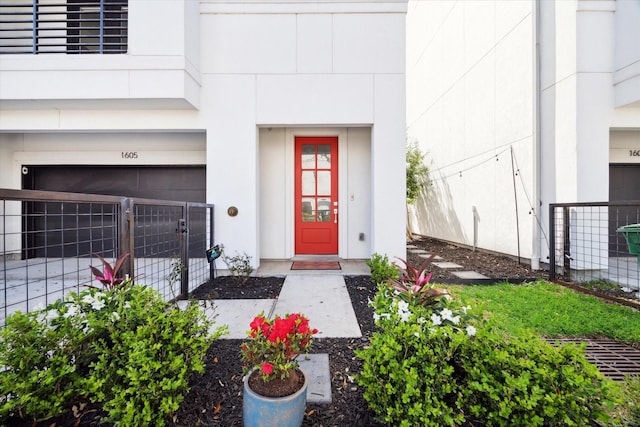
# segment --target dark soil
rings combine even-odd
[[[420,237],[414,239],[411,243],[419,248],[443,258],[443,261],[455,263],[461,265],[464,269],[445,269],[434,266],[429,270],[433,272],[432,281],[443,283],[459,283],[464,282],[450,271],[474,271],[490,278],[489,282],[499,282],[506,281],[513,282],[534,281],[540,278],[548,278],[548,273],[544,271],[536,271],[531,269],[530,263],[522,258],[520,263],[517,259],[502,255],[490,253],[480,250],[473,250],[442,241],[427,237]],[[415,267],[425,260],[418,255],[407,252],[407,257],[410,264]],[[470,283],[478,283],[477,278]]]
[[[367,302],[375,296],[376,288],[368,276],[346,276],[345,280],[352,304],[362,332],[363,338],[344,339],[329,338],[313,340],[312,353],[329,353],[332,403],[328,405],[308,405],[303,426],[379,427],[384,425],[376,422],[363,397],[362,390],[355,382],[353,376],[360,371],[362,363],[355,355],[355,351],[366,346],[374,329],[372,311]],[[168,422],[168,426],[242,426],[242,366],[240,358],[240,347],[242,340],[220,339],[211,346],[206,357],[206,372],[192,379],[190,391],[173,419]],[[548,277],[547,273],[532,271],[529,266],[511,258],[479,251],[474,251],[429,238],[419,238],[411,243],[446,260],[464,266],[464,270],[475,271],[491,278],[496,282],[507,280],[513,282],[529,281]],[[203,299],[212,298],[222,299],[239,298],[275,298],[279,293],[284,279],[275,277],[255,278],[241,286],[230,277],[219,277],[195,290],[192,296]],[[67,427],[74,426],[98,426],[101,413],[88,406],[79,414],[81,418],[74,417],[71,411],[65,416],[37,424],[41,426]],[[430,269],[434,274],[432,281],[442,283],[461,282],[448,271],[432,265]],[[408,261],[413,265],[418,265],[423,259],[408,253]],[[33,424],[12,420],[11,426],[28,426]]]
[[[374,298],[376,289],[368,276],[346,276],[345,281],[363,336],[362,338],[335,338],[315,339],[311,351],[315,353],[329,353],[330,375],[332,387],[332,403],[328,405],[307,405],[303,426],[383,426],[373,421],[373,414],[369,410],[360,390],[352,376],[361,369],[361,361],[355,357],[355,350],[367,345],[369,337],[373,331],[373,311],[368,305],[368,300]],[[175,426],[242,426],[242,365],[240,359],[240,347],[242,340],[229,340],[224,339],[214,342],[207,355],[207,368],[205,374],[194,378],[192,388],[175,417]],[[231,279],[222,277],[214,280],[222,285]],[[267,281],[275,278],[261,278]]]
[[[233,277],[225,276],[201,285],[191,293],[191,297],[198,299],[274,299],[279,295],[284,282],[284,277],[250,277],[243,283]]]

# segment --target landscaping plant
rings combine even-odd
[[[313,336],[319,330],[310,328],[308,318],[299,313],[288,314],[283,317],[276,315],[274,319],[267,319],[262,312],[252,320],[248,334],[249,340],[241,345],[241,350],[245,374],[257,368],[265,381],[276,378],[282,378],[287,375],[290,370],[298,367],[297,356],[307,352],[311,345]]]
[[[163,425],[167,417],[176,411],[188,389],[188,382],[193,373],[204,371],[203,358],[212,341],[224,333],[224,328],[219,328],[211,335],[209,331],[211,324],[204,316],[195,302],[183,310],[164,302],[156,291],[144,286],[133,285],[128,278],[115,285],[110,279],[105,290],[90,288],[49,305],[44,309],[25,314],[17,312],[7,318],[6,327],[0,331],[0,366],[6,367],[0,374],[0,417],[16,416],[37,421],[61,414],[73,406],[81,409],[87,401],[100,404],[114,425]],[[112,278],[116,277],[117,269],[111,269]]]
[[[382,255],[377,253],[373,253],[370,259],[366,261],[366,264],[370,269],[372,281],[376,284],[383,283],[393,278],[397,278],[399,273],[397,266],[396,266],[389,262],[387,255]]]
[[[381,421],[396,426],[432,425],[453,426],[465,423],[488,426],[585,426],[596,420],[608,420],[607,410],[614,401],[611,384],[585,359],[583,349],[576,346],[553,347],[535,335],[510,336],[489,328],[475,316],[471,316],[471,307],[463,305],[444,290],[428,284],[429,276],[425,268],[413,268],[405,263],[402,279],[381,285],[373,302],[374,318],[378,331],[371,336],[369,348],[355,352],[363,361],[362,370],[357,377],[365,399]]]
[[[234,256],[229,256],[224,252],[224,248],[221,244],[221,257],[223,261],[227,266],[233,277],[239,285],[244,285],[248,281],[253,271],[253,267],[251,265],[251,256],[245,253],[241,254],[236,253]]]
[[[288,314],[283,317],[276,315],[274,319],[267,319],[262,312],[252,320],[248,334],[248,340],[241,345],[244,375],[256,370],[258,372],[263,382],[267,383],[274,380],[283,380],[289,377],[298,366],[297,356],[307,353],[312,344],[312,338],[319,330],[310,328],[308,318],[299,313]]]

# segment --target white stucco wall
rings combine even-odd
[[[351,128],[260,128],[259,133],[259,209],[260,251],[262,259],[288,259],[294,256],[293,212],[294,208],[294,137],[299,136],[338,136],[338,149],[340,182],[338,195],[339,223],[339,248],[341,257],[347,259],[365,259],[370,257],[372,244],[371,239],[372,235],[370,210],[371,202],[371,128]],[[364,240],[359,240],[362,232]]]
[[[535,141],[534,124],[534,3],[530,1],[436,2],[411,1],[408,10],[407,81],[408,105],[407,109],[408,137],[416,142],[427,155],[432,181],[412,211],[413,232],[506,253],[530,257],[532,252],[532,229],[531,200],[535,175],[532,162]],[[518,249],[518,228],[521,245]]]
[[[409,136],[419,142],[428,155],[434,180],[413,214],[414,231],[454,241],[516,255],[515,227],[520,227],[521,255],[536,257],[543,263],[548,260],[548,205],[557,202],[596,202],[608,200],[610,137],[611,130],[637,130],[640,124],[639,81],[635,79],[638,62],[638,3],[629,0],[577,1],[450,2],[410,2],[408,18],[408,55],[407,68]],[[507,147],[513,147],[516,171],[516,189],[514,194]],[[585,268],[600,267],[587,260],[592,254],[586,254],[575,263]],[[477,210],[477,241],[473,243],[474,205]],[[601,236],[590,236],[606,247],[606,229]],[[515,199],[520,210],[516,223]],[[596,255],[606,258],[604,252]]]
[[[353,189],[354,201],[345,200],[353,217],[341,215],[340,256],[366,258],[374,252],[405,256],[404,169],[405,99],[405,0],[343,2],[329,1],[238,2],[159,0],[146,13],[147,4],[130,7],[130,55],[95,55],[72,58],[51,56],[48,60],[29,56],[3,58],[0,65],[0,132],[10,135],[0,141],[0,153],[20,162],[86,163],[93,154],[101,153],[103,162],[111,164],[125,147],[151,153],[134,164],[206,163],[207,169],[207,201],[216,204],[216,240],[230,251],[248,254],[256,267],[262,256],[291,256],[284,240],[279,237],[265,242],[263,215],[270,211],[262,180],[274,177],[260,175],[260,156],[276,155],[262,150],[266,129],[315,129],[321,132],[338,129],[346,136],[339,155],[350,165],[341,184],[345,198]],[[160,144],[151,149],[139,136],[167,134],[198,134],[197,150]],[[0,172],[0,182],[18,189],[15,167]],[[28,147],[9,145],[8,141],[39,141]],[[272,200],[284,200],[291,196],[282,189]],[[37,85],[15,84],[26,75]],[[238,207],[238,216],[227,216],[229,206]],[[63,151],[78,152],[78,156],[64,156]],[[366,233],[364,242],[357,240],[360,232]],[[278,227],[294,227],[286,222]],[[144,37],[157,33],[157,39]],[[283,241],[278,247],[268,246]]]
[[[197,108],[199,104],[199,11],[198,2],[190,0],[147,0],[130,2],[128,6],[128,54],[106,55],[66,55],[62,54],[24,55],[3,55],[0,65],[0,92],[5,107],[43,108],[62,105],[72,108],[85,108],[78,100],[84,100],[90,105],[92,100],[109,100],[114,107],[127,108],[143,106],[149,108]],[[32,1],[18,0],[29,5]]]
[[[615,72],[614,76],[615,92],[615,107],[627,106],[640,107],[640,43],[637,42],[640,38],[640,2],[629,0],[618,0],[616,4],[615,23]]]

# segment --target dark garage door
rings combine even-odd
[[[23,189],[71,192],[194,202],[204,202],[206,198],[206,170],[204,166],[190,167],[167,167],[81,166],[27,166],[23,171]],[[113,249],[119,232],[112,206],[101,205],[82,205],[63,208],[61,204],[30,203],[24,208],[29,214],[24,224],[27,247],[34,248],[27,256],[69,257],[86,255],[93,251],[109,251]],[[172,218],[173,213],[169,209],[164,215],[167,223],[158,230],[156,217],[148,220],[156,221],[153,234],[145,236],[142,245],[136,237],[136,256],[158,256],[161,252],[161,235],[175,236],[176,219]],[[148,215],[140,215],[135,229],[146,229],[144,222]],[[101,247],[97,249],[89,244],[93,240],[99,240]],[[191,229],[205,227],[205,225],[192,223]],[[62,209],[76,209],[71,216]],[[102,222],[98,228],[95,224],[97,216]]]
[[[140,167],[104,166],[27,166],[27,172],[23,177],[23,188],[37,190],[60,191],[80,193],[114,195],[132,197],[195,202],[205,202],[206,198],[205,190],[205,167]]]
[[[612,203],[624,201],[636,201],[640,200],[640,164],[612,164],[609,168],[609,201]],[[609,209],[609,255],[613,257],[629,256],[626,242],[622,234],[615,231],[618,227],[630,224],[640,223],[640,213],[637,207],[613,207]]]

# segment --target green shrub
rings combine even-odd
[[[536,336],[510,337],[479,327],[476,335],[476,319],[468,313],[469,307],[461,307],[458,302],[445,295],[431,305],[422,305],[415,299],[407,301],[392,293],[388,287],[382,286],[372,304],[375,311],[374,318],[379,329],[371,338],[369,347],[356,353],[363,361],[363,369],[356,378],[364,390],[365,399],[381,420],[395,426],[431,425],[454,426],[465,422],[489,426],[556,426],[589,425],[591,421],[608,419],[606,407],[613,404],[611,384],[584,357],[583,349],[573,346],[554,347]]]
[[[6,327],[2,334],[0,362],[8,368],[0,374],[1,395],[0,416],[16,415],[35,420],[61,414],[69,410],[73,402],[88,399],[102,405],[114,425],[163,425],[166,417],[176,411],[188,389],[188,381],[193,372],[202,372],[204,368],[204,355],[212,340],[218,338],[225,329],[218,328],[213,334],[208,333],[211,322],[206,319],[195,303],[182,310],[165,303],[157,292],[144,286],[134,286],[129,282],[113,290],[103,291],[91,288],[79,294],[73,294],[65,301],[59,301],[40,312],[26,314],[16,313],[8,318]]]
[[[377,253],[374,253],[369,260],[366,261],[366,265],[370,268],[372,281],[376,284],[383,283],[392,278],[397,279],[399,274],[398,268],[389,262],[387,255],[381,255]]]
[[[628,375],[623,382],[618,383],[620,390],[620,398],[616,407],[612,412],[612,416],[615,420],[617,425],[627,427],[636,427],[640,426],[640,375]]]
[[[607,407],[614,405],[611,383],[584,357],[584,346],[571,345],[553,346],[534,335],[512,338],[487,331],[480,331],[475,339],[469,341],[462,346],[455,362],[461,373],[459,404],[465,409],[467,413],[487,426],[585,426],[596,420],[608,421]]]
[[[458,374],[451,362],[458,352],[459,346],[475,334],[475,327],[469,323],[474,319],[467,313],[469,307],[461,307],[444,295],[430,306],[419,305],[415,298],[409,302],[394,296],[390,287],[382,285],[372,304],[375,310],[374,319],[380,331],[373,334],[368,348],[355,352],[363,361],[363,367],[356,380],[363,387],[365,400],[383,422],[396,426],[435,425],[455,425],[464,421],[464,415],[456,409],[455,401],[458,392],[456,378]]]
[[[42,312],[23,313],[17,312],[7,318],[5,328],[0,329],[0,366],[8,367],[0,373],[0,419],[13,414],[23,417],[29,417],[35,420],[44,419],[61,414],[69,407],[74,398],[82,394],[82,378],[77,371],[75,361],[79,356],[84,335],[80,329],[53,329],[43,319]]]

